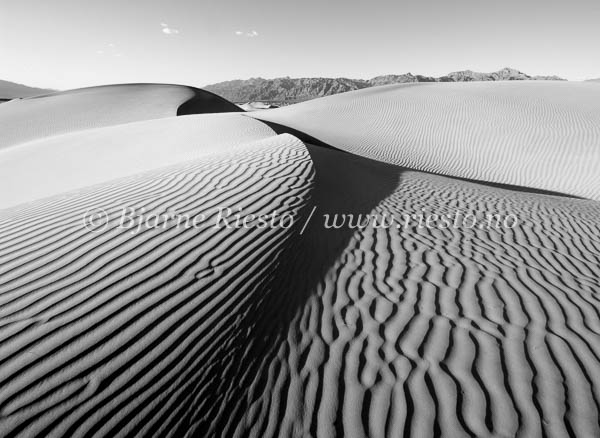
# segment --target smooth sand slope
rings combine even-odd
[[[338,148],[370,158],[415,169],[446,175],[496,183],[530,187],[600,200],[600,87],[593,83],[508,81],[499,82],[439,83],[408,84],[377,87],[323,98],[279,109],[252,113],[253,117],[290,126]]]
[[[274,131],[262,122],[236,114],[202,114],[129,123],[106,127],[77,131],[20,144],[0,150],[0,169],[3,183],[12,189],[0,191],[0,209],[21,203],[84,187],[142,171],[199,158],[207,153],[234,148],[238,145],[275,135]]]
[[[45,96],[10,101],[0,106],[0,149],[8,146],[63,133],[136,121],[174,116],[181,114],[187,114],[213,112],[230,112],[241,111],[238,107],[211,93],[191,87],[176,85],[146,84],[127,84],[86,88],[52,94]]]
[[[0,210],[0,436],[41,437],[91,436],[412,437],[600,436],[600,205],[597,201],[515,191],[417,171],[381,161],[402,156],[403,145],[380,142],[355,154],[302,142],[296,135],[279,134],[244,114],[187,116],[85,131],[82,156],[74,151],[80,132],[13,147],[25,151],[15,163],[23,163],[45,147],[60,150],[93,173],[89,151],[115,141],[128,157],[137,156],[143,139],[151,145],[140,164],[123,163],[110,180],[97,181],[103,175],[76,175],[50,196]],[[517,222],[510,228],[456,226],[445,229],[421,227],[416,219],[404,226],[405,214],[455,215],[457,211],[483,217],[488,214],[515,215]],[[118,228],[122,208],[148,213],[206,214],[199,227],[175,226],[173,220],[135,230]],[[291,228],[214,226],[220,208],[247,215],[292,214],[296,220]],[[87,210],[105,208],[109,223],[86,230],[81,218]],[[325,216],[336,215],[365,227],[324,228]],[[391,228],[365,222],[366,215],[398,220]],[[335,126],[339,111],[320,114],[323,128]],[[175,156],[163,168],[157,164],[169,158],[159,148],[165,143]],[[382,114],[370,120],[372,125],[391,130]],[[380,162],[360,156],[379,150]],[[109,174],[109,158],[97,165]],[[303,105],[297,120],[306,121]],[[293,111],[285,111],[291,125]]]

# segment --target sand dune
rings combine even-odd
[[[136,121],[174,116],[180,114],[216,112],[230,112],[241,111],[238,107],[213,94],[191,87],[176,85],[146,84],[129,84],[86,88],[56,93],[44,96],[15,100],[3,104],[0,108],[0,148],[54,135]]]
[[[501,233],[478,230],[428,231],[414,226],[405,231],[373,229],[344,235],[325,234],[318,224],[302,240],[306,254],[302,272],[315,272],[315,289],[302,285],[292,293],[307,300],[289,329],[269,376],[274,385],[262,393],[261,408],[268,413],[269,426],[260,425],[257,414],[256,431],[262,426],[274,436],[334,436],[435,436],[439,431],[444,436],[565,436],[570,429],[580,436],[595,436],[598,432],[598,289],[599,255],[597,203],[515,193],[374,164],[318,149],[311,154],[316,167],[315,204],[327,212],[369,213],[369,200],[379,214],[397,214],[423,210],[441,213],[463,206],[476,212],[509,209],[525,220],[521,227]],[[319,275],[318,268],[330,265],[329,271]]]
[[[202,114],[129,123],[100,128],[76,131],[69,134],[58,135],[17,145],[0,150],[0,164],[4,183],[13,189],[0,191],[0,209],[41,198],[103,182],[144,171],[199,158],[208,153],[228,150],[236,146],[275,135],[274,131],[263,123],[237,114]]]
[[[506,82],[415,84],[384,86],[331,96],[279,109],[252,113],[253,117],[292,127],[338,148],[370,158],[419,170],[463,178],[542,189],[600,200],[600,174],[597,170],[600,162],[600,88],[591,83],[511,81]]]
[[[573,170],[578,150],[593,163],[596,104],[569,88],[555,92],[563,99],[546,96],[544,84],[520,103],[513,88],[493,89],[475,86],[432,92],[427,86],[389,87],[304,104],[252,114],[307,132],[275,135],[285,129],[239,114],[174,117],[89,129],[12,146],[0,152],[0,171],[11,169],[10,184],[26,184],[27,177],[49,188],[2,196],[7,208],[0,210],[0,435],[10,437],[94,436],[415,437],[600,436],[600,202],[505,189],[415,170],[467,172],[464,176],[595,197],[594,176]],[[123,207],[146,213],[204,215],[203,227],[175,227],[171,221],[137,231],[117,228]],[[292,227],[213,227],[220,207],[248,215],[289,214],[295,218]],[[423,228],[416,219],[404,224],[406,214],[454,216],[456,212],[477,216],[477,226]],[[396,218],[395,226],[378,225],[325,227],[334,215],[363,223],[365,217]],[[107,226],[85,228],[81,215],[98,208],[107,210]],[[510,227],[485,226],[485,214],[515,215]],[[445,143],[410,142],[416,134],[444,139]],[[311,136],[352,153],[300,141]],[[564,160],[563,174],[552,174],[553,154]],[[52,168],[69,175],[63,182],[51,182]],[[560,114],[567,119],[553,127],[543,124]],[[492,120],[514,134],[500,137]],[[48,150],[73,160],[71,164],[53,158]],[[529,163],[517,145],[528,145]],[[482,108],[482,123],[473,119]],[[440,110],[455,105],[454,113]],[[538,160],[550,167],[531,165]]]
[[[405,230],[384,230],[370,226],[347,236],[323,233],[322,225],[315,224],[296,249],[304,272],[314,272],[312,283],[291,286],[291,293],[303,299],[266,377],[270,383],[251,408],[264,413],[248,420],[258,436],[342,436],[358,437],[411,436],[595,436],[599,434],[600,364],[599,309],[600,274],[600,208],[597,203],[506,191],[361,161],[317,148],[312,155],[316,170],[315,203],[326,212],[369,213],[367,201],[383,196],[370,212],[385,215],[424,211],[449,214],[458,207],[478,213],[511,210],[524,221],[512,230],[491,231],[478,229],[426,230],[414,225]],[[331,205],[331,199],[346,198],[339,206]],[[332,177],[326,174],[334,167],[340,171]],[[325,273],[317,273],[322,266],[329,266]],[[373,193],[375,187],[389,194]]]
[[[88,208],[102,206],[115,216],[123,205],[162,211],[174,207],[181,213],[215,215],[214,206],[226,205],[243,207],[249,212],[296,212],[305,202],[312,175],[309,155],[299,141],[290,136],[279,136],[252,144],[230,156],[216,156],[143,174],[114,184],[99,185],[73,197],[31,206],[3,215],[1,240],[2,278],[0,301],[1,320],[0,345],[0,429],[5,435],[47,436],[92,433],[109,435],[147,432],[154,429],[181,437],[189,417],[223,403],[231,395],[226,387],[237,382],[219,382],[220,373],[240,365],[229,360],[246,349],[243,338],[253,325],[254,310],[264,298],[269,282],[289,239],[286,229],[268,228],[259,233],[243,229],[218,231],[174,228],[147,230],[136,235],[109,227],[106,232],[90,233],[81,227],[81,215]],[[44,217],[44,221],[32,221],[31,216]]]
[[[432,436],[439,433],[450,436],[563,436],[570,431],[580,436],[595,436],[599,430],[598,312],[600,256],[600,207],[594,202],[506,191],[412,171],[313,146],[304,147],[296,138],[286,134],[249,145],[230,157],[215,156],[90,189],[75,196],[4,212],[0,257],[3,268],[0,309],[2,314],[0,423],[8,436],[113,435],[180,435],[321,436]],[[199,213],[222,203],[267,212],[276,207],[305,217],[314,204],[320,213],[391,214],[422,210],[443,213],[462,207],[481,213],[500,208],[516,212],[524,222],[511,230],[456,229],[431,231],[412,226],[405,230],[326,230],[315,220],[302,237],[297,226],[289,230],[150,230],[135,235],[113,229],[91,234],[82,229],[79,216],[88,206],[105,206],[114,217],[122,204]],[[27,218],[44,217],[41,223]]]

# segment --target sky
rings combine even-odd
[[[440,76],[452,71],[468,69],[487,72],[510,66],[529,74],[554,74],[572,80],[600,78],[600,0],[409,0],[145,0],[0,0],[0,79],[46,88],[63,89],[114,83],[148,82],[175,83],[198,86],[234,79],[257,77],[346,77],[367,79],[378,75],[407,73]]]

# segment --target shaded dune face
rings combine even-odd
[[[177,110],[177,116],[195,114],[217,113],[228,112],[244,112],[243,109],[229,101],[208,91],[194,88],[194,96],[180,105]]]
[[[510,81],[504,82],[417,84],[382,86],[323,98],[273,110],[253,112],[252,117],[294,128],[327,144],[352,153],[417,170],[487,182],[527,187],[600,200],[600,174],[597,170],[600,162],[600,88],[591,83],[575,83]]]
[[[310,410],[314,402],[310,394],[304,394],[302,387],[307,387],[311,392],[324,384],[322,370],[305,349],[307,339],[302,340],[303,349],[291,350],[297,346],[287,342],[298,337],[303,323],[297,318],[306,311],[308,302],[315,297],[319,286],[329,274],[329,270],[341,258],[354,233],[351,229],[326,230],[313,219],[302,230],[314,208],[313,218],[319,215],[343,212],[357,216],[370,213],[381,200],[391,193],[398,180],[398,169],[369,160],[307,144],[315,174],[309,200],[285,255],[278,260],[278,269],[273,286],[273,293],[266,295],[255,316],[256,324],[255,332],[251,334],[254,356],[260,357],[260,366],[250,370],[241,397],[233,397],[219,409],[219,415],[200,415],[190,425],[189,436],[307,436],[315,432],[316,418]],[[333,327],[321,326],[321,321],[314,319],[310,329],[329,331]],[[225,376],[224,381],[242,382],[245,374]],[[317,404],[334,400],[339,393],[334,393],[329,400],[316,400]],[[343,375],[333,376],[341,385],[345,384]],[[316,346],[316,354],[321,356],[320,346]],[[297,379],[295,374],[303,376]]]
[[[33,140],[64,133],[143,120],[199,113],[238,112],[241,108],[211,93],[192,87],[177,85],[151,84],[127,84],[86,88],[30,98],[11,101],[0,107],[0,149]]]

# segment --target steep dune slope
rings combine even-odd
[[[519,82],[506,82],[419,84],[384,86],[337,95],[278,109],[251,113],[252,117],[289,126],[338,148],[367,157],[415,169],[451,176],[559,192],[600,200],[600,147],[600,88],[590,83],[544,82]]]
[[[0,148],[54,135],[118,124],[185,114],[219,112],[234,112],[241,111],[238,107],[211,93],[191,87],[176,85],[148,84],[127,84],[87,88],[56,93],[44,96],[10,101],[0,106]]]

